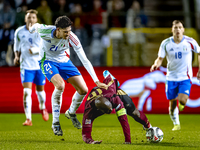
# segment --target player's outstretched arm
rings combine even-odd
[[[163,61],[163,58],[162,57],[158,57],[155,61],[153,65],[152,65],[150,70],[151,72],[158,69],[161,65]]]

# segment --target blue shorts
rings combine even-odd
[[[60,74],[63,79],[66,80],[71,77],[73,76],[80,75],[82,74],[79,71],[70,60],[66,63],[59,63],[46,60],[43,63],[41,60],[40,65],[40,66],[44,75],[46,76],[49,81],[51,81],[51,78],[56,74]]]
[[[165,89],[166,91],[165,90],[167,98],[167,99],[172,100],[170,99],[175,99],[178,95],[180,93],[185,94],[189,96],[190,94],[191,86],[192,84],[190,79],[182,81],[180,81],[174,82],[176,81],[166,81]]]
[[[22,83],[29,82],[35,83],[37,85],[44,85],[46,82],[45,77],[42,72],[41,70],[31,70],[21,69],[20,71],[21,81]]]

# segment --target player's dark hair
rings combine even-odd
[[[29,9],[31,10],[27,10],[26,13],[26,14],[31,13],[33,13],[37,15],[38,13],[38,11],[33,9]]]
[[[112,109],[112,104],[111,103],[107,98],[103,97],[98,97],[100,98],[95,99],[95,105],[97,108],[98,109],[105,113],[109,113],[107,114],[111,113]]]
[[[57,28],[63,28],[61,29],[71,26],[73,24],[71,20],[66,16],[61,16],[57,18],[55,22],[56,29]]]
[[[179,20],[175,20],[172,22],[172,26],[177,24],[180,23],[183,25],[184,28],[184,24],[183,21]]]

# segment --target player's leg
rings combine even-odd
[[[76,128],[80,129],[82,128],[81,124],[77,119],[75,114],[77,109],[78,109],[82,102],[84,98],[88,91],[88,89],[84,80],[82,76],[80,75],[76,76],[75,76],[68,78],[68,82],[72,84],[72,85],[76,90],[76,91],[73,96],[72,98],[72,102],[69,109],[66,111],[65,116],[69,119],[71,119],[73,124]]]
[[[44,90],[44,85],[36,85],[36,93],[38,98],[39,104],[39,108],[41,112],[43,120],[46,121],[50,120],[49,119],[49,115],[45,105],[46,99],[46,94]]]
[[[61,63],[59,67],[59,72],[63,79],[70,83],[76,90],[76,91],[72,98],[72,102],[69,109],[65,112],[65,116],[69,119],[71,119],[72,122],[75,127],[79,129],[82,128],[81,124],[76,117],[76,115],[75,113],[78,108],[82,102],[82,101],[84,97],[88,91],[88,89],[84,80],[81,75],[79,71],[73,64],[70,60],[66,63]]]
[[[179,106],[179,111],[183,111],[187,101],[189,97],[188,95],[181,93],[178,94]]]
[[[179,111],[177,105],[177,100],[175,99],[173,99],[169,101],[169,114],[174,126],[172,130],[173,131],[180,130],[180,126],[179,115]]]
[[[134,120],[143,125],[144,128],[150,128],[151,126],[151,125],[148,119],[145,114],[141,111],[140,111],[137,109],[132,101],[132,99],[127,95],[126,95],[124,91],[120,90],[118,90],[118,94],[118,95],[123,103],[125,108],[126,108],[127,114],[134,118]],[[120,92],[121,95],[119,95]]]
[[[31,96],[32,92],[32,83],[34,78],[35,72],[34,70],[29,70],[21,69],[20,74],[21,80],[23,87],[23,104],[26,117],[26,121],[22,124],[25,126],[32,126],[32,113],[31,115],[32,109],[32,100]]]
[[[107,70],[106,69],[103,73],[104,78],[107,78],[108,76],[109,74],[113,80],[114,79],[116,78]],[[118,88],[120,85],[120,84],[118,80],[117,82],[118,84]]]
[[[26,117],[26,121],[22,124],[25,126],[32,126],[32,113],[31,115],[32,109],[32,100],[31,96],[32,92],[32,82],[24,82],[23,85],[23,104]]]
[[[62,130],[60,126],[59,115],[60,117],[60,111],[62,103],[62,95],[64,90],[65,84],[64,80],[62,78],[59,74],[59,69],[58,71],[59,64],[54,62],[48,61],[42,61],[40,64],[41,69],[43,73],[46,77],[48,80],[52,82],[55,88],[52,95],[51,99],[52,105],[52,115],[53,119],[52,124],[52,129],[55,135],[62,136],[63,134]]]
[[[51,79],[51,82],[54,84],[55,88],[53,92],[51,100],[52,102],[52,115],[53,117],[52,128],[54,132],[54,134],[59,136],[60,135],[62,136],[63,133],[60,126],[59,115],[60,117],[60,111],[62,104],[62,96],[64,89],[65,85],[64,81],[60,75],[59,74],[55,74]]]
[[[190,79],[182,81],[179,83],[179,92],[178,96],[179,104],[179,111],[183,111],[189,97],[192,83],[191,83]]]
[[[169,102],[169,114],[170,118],[172,121],[174,126],[172,130],[172,131],[179,130],[180,130],[179,112],[178,107],[177,109],[177,104],[178,88],[178,82],[168,81],[166,81],[166,91],[167,99],[171,100]]]
[[[36,72],[36,76],[35,77],[34,82],[36,85],[36,93],[38,98],[39,104],[39,108],[40,110],[44,121],[48,121],[49,117],[49,115],[45,105],[46,99],[46,94],[44,90],[44,85],[46,81],[45,78],[45,76],[43,75],[41,70],[37,70]]]

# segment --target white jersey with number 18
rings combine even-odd
[[[158,56],[164,58],[166,55],[167,61],[167,77],[166,75],[167,80],[172,81],[182,81],[187,79],[191,79],[193,75],[192,70],[192,51],[196,53],[200,53],[200,49],[198,44],[197,43],[194,39],[184,35],[182,41],[178,44],[175,43],[173,39],[173,37],[170,37],[162,41],[162,42],[159,49]]]

